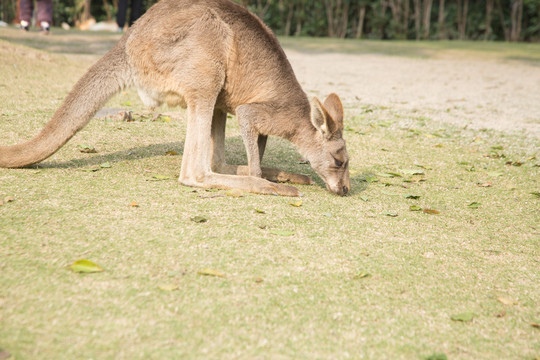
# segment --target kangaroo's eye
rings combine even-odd
[[[336,159],[334,159],[335,163],[335,164],[337,167],[341,167],[343,164],[343,162]]]

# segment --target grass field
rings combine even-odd
[[[303,199],[242,194],[186,188],[177,183],[185,133],[184,113],[177,109],[160,109],[169,115],[150,122],[133,89],[115,96],[106,107],[132,109],[136,122],[123,122],[105,118],[94,120],[51,158],[31,169],[0,169],[0,343],[0,359],[290,359],[428,359],[538,359],[540,355],[540,285],[539,140],[528,136],[453,127],[412,113],[360,102],[347,108],[346,136],[351,162],[352,194],[339,198],[325,191],[322,183],[289,143],[271,138],[264,164],[307,174],[318,182],[313,186],[300,186]],[[35,47],[38,38],[23,38],[11,29],[0,30],[0,145],[14,144],[35,134],[51,116],[78,77],[98,57],[86,51],[66,51],[61,30]],[[227,127],[228,162],[244,163],[245,154],[236,122],[232,118]],[[117,35],[72,35],[100,53]],[[94,261],[105,271],[85,275],[71,271],[69,265],[80,258]],[[499,54],[516,58],[537,56],[511,44],[488,44]],[[413,53],[431,52],[433,43],[399,43]],[[320,48],[322,40],[284,41],[286,46]],[[387,43],[361,42],[373,52],[388,53]],[[358,44],[325,41],[337,50]],[[466,43],[451,51],[464,51],[479,57]],[[82,153],[80,146],[93,146],[98,153]],[[195,216],[204,217],[207,222],[193,222]]]

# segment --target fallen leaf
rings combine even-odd
[[[535,328],[540,329],[540,324],[538,323],[534,323],[534,322],[530,324],[531,326]]]
[[[466,206],[469,208],[474,209],[478,209],[481,205],[481,203],[477,202],[472,202]]]
[[[499,171],[493,171],[491,172],[487,172],[488,175],[492,177],[498,177],[504,175],[504,173]]]
[[[323,216],[328,217],[333,217],[333,215],[332,214],[327,212],[328,213],[323,213]]]
[[[511,166],[514,166],[519,167],[523,165],[523,162],[517,161],[508,161],[504,164]]]
[[[153,174],[150,180],[154,181],[158,181],[167,180],[171,178],[170,176],[163,175],[157,174]]]
[[[487,182],[485,183],[478,183],[477,185],[481,187],[491,187],[493,184],[491,182]]]
[[[290,205],[296,207],[301,207],[303,202],[302,200],[298,200],[300,201],[293,202],[289,202]]]
[[[402,176],[399,174],[388,172],[389,173],[379,173],[378,176],[388,178],[392,178],[397,176],[400,177]]]
[[[505,316],[506,316],[506,311],[502,310],[504,311],[502,311],[499,313],[495,314],[495,317],[500,318],[501,318]]]
[[[427,209],[423,209],[423,212],[427,214],[435,215],[440,214],[440,211],[433,209],[429,209],[425,208]]]
[[[264,281],[261,277],[257,277],[253,280],[257,283],[262,283]]]
[[[473,320],[474,314],[470,312],[464,312],[466,313],[462,313],[454,315],[451,316],[451,320],[456,321],[465,322],[469,322]]]
[[[447,356],[443,353],[434,353],[434,354],[427,356],[423,359],[428,360],[448,360]]]
[[[204,223],[208,221],[208,219],[206,217],[202,216],[194,216],[196,217],[192,217],[191,220],[192,221],[196,223]]]
[[[424,171],[415,169],[404,169],[400,172],[406,175],[423,175],[425,174]]]
[[[139,204],[137,202],[133,201],[128,205],[131,207],[139,207]]]
[[[105,270],[104,269],[100,267],[100,266],[89,260],[83,259],[76,261],[70,265],[71,270],[72,270],[77,273],[89,273],[102,272]]]
[[[366,272],[362,272],[360,273],[359,273],[353,276],[353,279],[360,279],[365,278],[371,276],[371,274]]]
[[[168,151],[167,150],[166,155],[175,156],[180,154],[176,151],[170,150],[172,151]]]
[[[157,120],[155,121],[170,122],[171,120],[171,118],[169,116],[165,115],[166,116],[159,116]]]
[[[270,233],[274,235],[281,236],[291,236],[295,234],[295,232],[294,231],[286,230],[270,230]]]
[[[205,269],[198,271],[199,276],[200,275],[207,276],[211,276],[225,278],[225,274],[217,270],[209,268],[205,268]]]
[[[258,209],[256,208],[254,211],[259,214],[265,214],[266,212],[264,210]]]
[[[92,146],[85,144],[81,144],[77,145],[77,149],[78,148],[80,152],[85,153],[97,153],[97,150]]]
[[[416,205],[413,205],[409,207],[409,210],[412,211],[422,211],[422,208],[421,207]]]
[[[227,190],[226,195],[230,197],[234,197],[238,198],[239,197],[243,197],[244,195],[243,191],[239,189],[232,189],[228,191]]]
[[[420,196],[418,195],[409,194],[404,196],[406,197],[404,198],[408,199],[412,199],[416,200],[420,198]]]
[[[99,167],[104,168],[111,168],[111,166],[109,162],[106,162],[99,165],[101,166]]]
[[[369,198],[367,196],[361,195],[360,198],[362,201],[367,202],[369,201]]]
[[[422,168],[426,170],[431,170],[432,168],[431,166],[425,165],[420,164],[415,162],[414,165],[418,167]]]
[[[100,170],[100,168],[96,166],[95,167],[87,168],[80,169],[80,171],[87,172],[95,172]]]
[[[497,298],[497,300],[501,303],[505,305],[513,305],[517,304],[517,301],[508,297],[502,295],[498,295]]]
[[[158,285],[158,289],[169,292],[172,291],[179,289],[179,285],[175,284],[160,284],[162,285]]]
[[[504,149],[503,146],[499,145],[494,145],[496,146],[491,146],[491,149],[496,150],[502,150]]]
[[[6,196],[3,201],[5,203],[14,202],[15,200],[16,199],[12,196]]]
[[[397,217],[398,215],[397,213],[393,212],[386,212],[385,215],[391,217]]]

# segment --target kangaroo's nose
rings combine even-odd
[[[342,191],[343,189],[343,193],[344,195],[348,193],[349,190],[347,186],[343,186]]]

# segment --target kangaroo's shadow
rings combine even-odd
[[[81,158],[58,162],[51,161],[40,163],[32,167],[51,169],[73,169],[97,166],[106,162],[113,163],[125,161],[135,161],[140,159],[164,156],[172,150],[180,155],[183,155],[184,141],[157,144],[153,144],[146,146],[132,147],[127,149],[114,152],[95,155],[85,158]],[[264,157],[263,166],[274,167],[288,172],[295,173],[304,174],[308,176],[320,187],[324,189],[326,185],[310,166],[300,161],[295,161],[291,159],[299,159],[300,156],[292,145],[280,139],[273,139],[273,141],[269,141]],[[239,165],[246,165],[247,159],[244,144],[240,136],[226,137],[225,156],[226,162],[230,164]],[[369,183],[368,179],[376,176],[371,173],[362,173],[350,177],[351,185],[351,190],[348,196],[354,196],[366,190]]]
[[[44,168],[81,168],[95,166],[107,162],[112,163],[124,161],[131,161],[139,159],[163,156],[169,151],[174,151],[181,155],[183,152],[184,142],[171,142],[167,143],[155,144],[139,147],[135,147],[124,150],[103,154],[96,155],[86,158],[73,159],[71,160],[60,162],[44,162],[40,163],[35,167]]]

